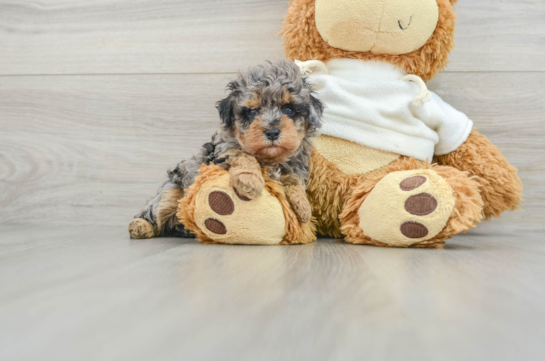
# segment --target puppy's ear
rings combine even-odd
[[[310,97],[310,102],[309,107],[310,105],[309,118],[309,126],[312,130],[316,130],[322,127],[322,118],[324,107],[321,101],[311,94]]]
[[[221,119],[225,129],[229,129],[233,127],[235,122],[234,112],[233,105],[233,96],[231,93],[228,97],[216,103],[216,108],[218,109],[219,113]]]

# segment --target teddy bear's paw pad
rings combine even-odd
[[[132,239],[144,239],[151,238],[155,236],[155,230],[153,226],[150,222],[146,220],[141,218],[137,218],[130,223],[129,228],[129,233]]]
[[[426,237],[429,233],[427,227],[419,223],[410,221],[406,222],[401,225],[401,233],[407,237],[413,239]]]
[[[229,196],[229,195],[224,192],[219,191],[215,191],[210,193],[208,199],[209,197],[209,204],[212,210],[218,214],[226,216],[226,215],[230,215],[234,213],[234,204],[233,200]]]
[[[414,195],[408,198],[405,203],[405,210],[409,213],[414,215],[423,216],[430,214],[436,210],[438,206],[438,202],[431,194],[425,193]]]
[[[427,178],[423,176],[414,176],[403,180],[400,184],[400,188],[405,191],[410,191],[415,189],[421,186],[425,183],[427,182]]]
[[[220,221],[215,219],[210,218],[205,221],[205,225],[208,230],[214,234],[223,235],[227,234],[227,229],[225,225]]]
[[[382,243],[397,246],[408,246],[430,240],[443,230],[454,209],[455,199],[452,188],[444,179],[431,169],[393,172],[389,174],[380,181],[370,193],[363,203],[358,212],[361,228],[366,236]]]
[[[203,233],[208,237],[216,242],[232,244],[278,244],[282,242],[286,233],[286,222],[281,204],[277,198],[264,189],[258,198],[251,200],[239,194],[230,184],[229,173],[204,184],[196,196],[195,209],[194,215],[196,224]]]

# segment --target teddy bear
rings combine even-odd
[[[497,217],[506,210],[515,210],[521,202],[522,186],[515,167],[511,166],[496,146],[474,128],[472,121],[426,88],[426,83],[448,64],[448,57],[454,46],[455,19],[454,0],[291,0],[282,30],[286,57],[296,62],[314,85],[314,90],[325,105],[322,135],[314,141],[307,192],[320,233],[356,244],[365,244],[388,247],[436,247],[455,235],[467,231],[482,220]]]

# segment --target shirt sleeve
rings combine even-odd
[[[473,122],[463,113],[455,109],[450,105],[442,100],[436,93],[432,92],[432,100],[419,108],[420,118],[428,127],[436,132],[439,137],[439,141],[435,146],[434,155],[442,155],[450,153],[459,148],[467,139],[473,128]]]

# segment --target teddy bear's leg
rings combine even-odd
[[[406,247],[411,246],[432,247],[461,232],[465,232],[482,219],[483,202],[479,190],[479,184],[466,173],[451,167],[440,166],[426,167],[413,160],[416,169],[411,169],[392,171],[381,177],[368,177],[356,187],[341,216],[341,230],[346,236],[346,240],[351,243],[370,244],[385,246]],[[405,166],[411,162],[406,162]]]
[[[300,224],[287,199],[281,183],[268,179],[264,174],[265,184],[261,194],[252,199],[242,194],[233,187],[229,173],[218,166],[212,165],[202,167],[195,182],[187,191],[185,196],[180,202],[177,215],[186,228],[197,235],[197,240],[208,243],[245,244],[262,244],[267,245],[308,243],[315,240],[315,229],[311,222]]]
[[[520,204],[522,196],[522,184],[516,168],[512,166],[502,154],[500,150],[485,137],[476,130],[473,130],[466,141],[454,152],[444,155],[435,157],[435,161],[440,164],[453,167],[468,172],[476,178],[480,185],[480,192],[482,196],[484,204],[483,213],[486,220],[492,217],[499,217],[501,213],[507,210],[515,210]]]

